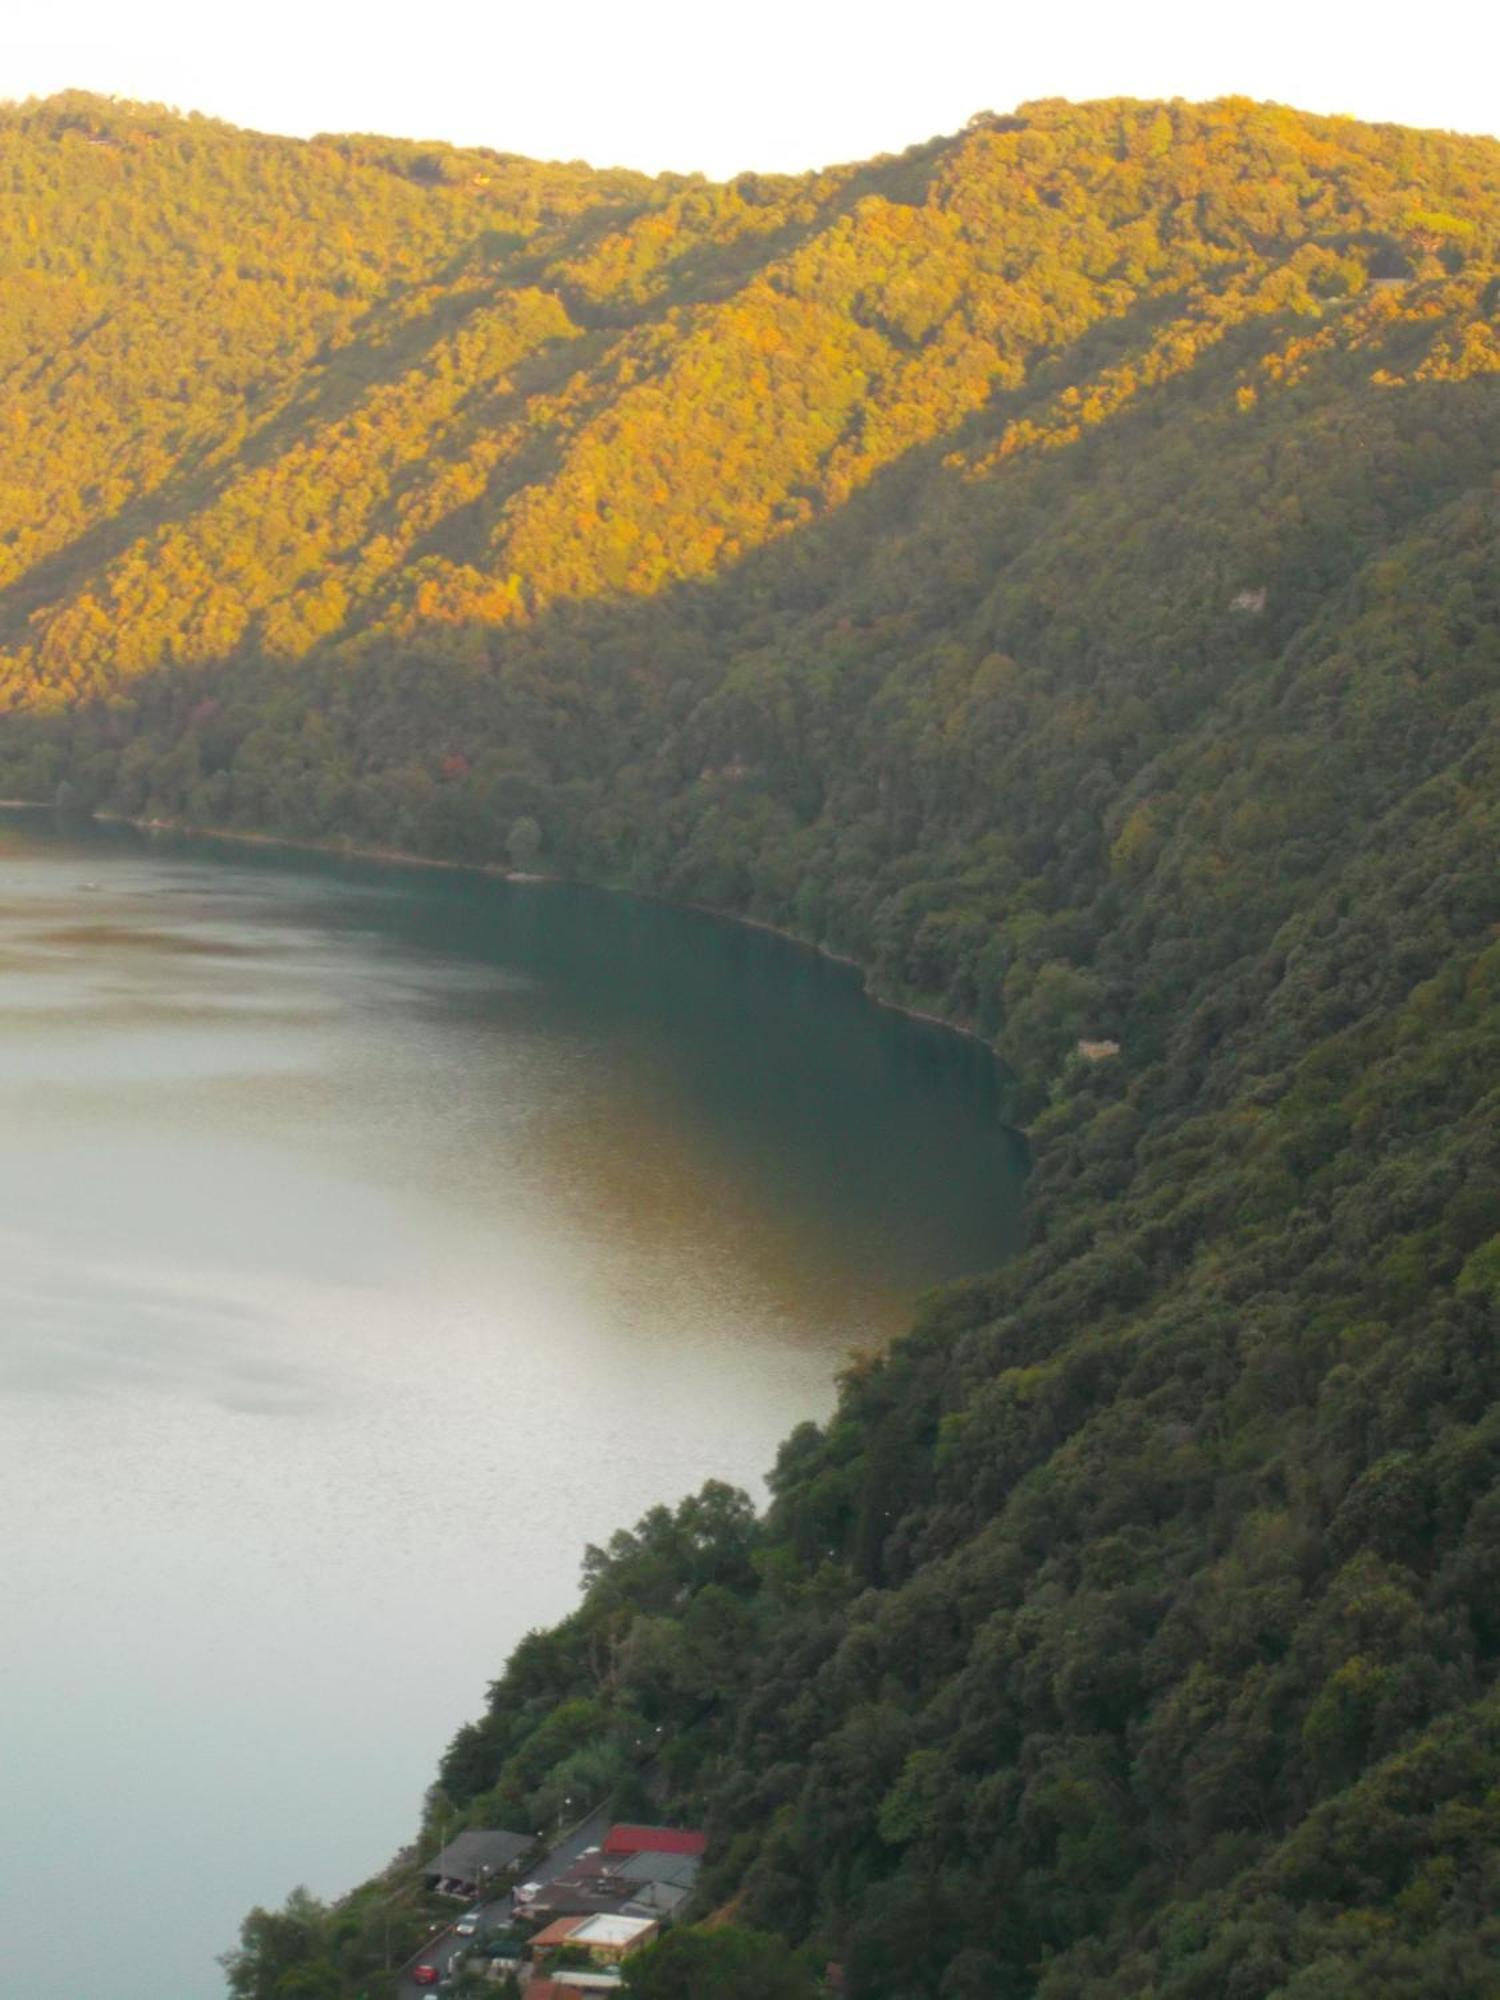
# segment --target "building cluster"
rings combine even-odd
[[[527,2000],[558,2000],[558,1996],[619,1990],[622,1961],[652,1940],[692,1894],[706,1842],[700,1831],[629,1824],[611,1826],[603,1842],[586,1849],[564,1870],[547,1882],[520,1882],[513,1891],[511,1919],[478,1935],[461,1951],[464,1964],[488,1972],[497,1982],[516,1972]],[[501,1870],[513,1867],[525,1843],[507,1834],[475,1833],[462,1835],[433,1860],[427,1873],[428,1886],[447,1893],[479,1896]]]
[[[516,1892],[517,1907],[529,1917],[559,1922],[600,1914],[658,1921],[674,1914],[693,1888],[706,1842],[702,1832],[637,1825],[612,1826],[601,1846],[588,1848],[567,1870],[543,1886],[522,1885]]]

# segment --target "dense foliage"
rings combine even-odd
[[[712,1834],[704,1904],[789,1944],[787,1981],[837,1960],[863,2000],[1492,1996],[1500,1982],[1500,895],[1499,145],[1247,105],[1037,104],[894,159],[794,180],[654,181],[371,140],[274,141],[72,99],[0,120],[4,420],[1,784],[18,795],[591,874],[761,917],[857,956],[880,989],[978,1025],[1010,1061],[1036,1153],[1027,1254],[938,1298],[909,1338],[850,1373],[834,1420],[788,1440],[766,1518],[717,1487],[592,1554],[577,1615],[525,1641],[443,1766],[444,1799],[479,1821],[533,1828],[581,1789],[639,1807],[643,1760]],[[234,1975],[243,1994],[357,1991],[376,1917],[260,1912]]]
[[[808,1972],[797,1966],[783,1942],[774,1936],[731,1925],[713,1929],[675,1928],[624,1963],[624,1991],[635,2000],[700,2000],[711,1994],[718,2000],[812,2000],[818,1990]]]

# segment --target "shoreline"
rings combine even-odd
[[[879,994],[873,986],[858,959],[770,922],[695,901],[682,901],[657,891],[588,878],[510,869],[499,863],[467,862],[416,854],[400,849],[360,846],[346,839],[303,838],[97,811],[80,816],[105,824],[128,826],[143,832],[164,832],[253,846],[324,855],[330,858],[462,873],[517,884],[590,887],[760,931],[859,974],[863,993],[873,1004],[980,1045],[999,1066],[1000,1059],[992,1044],[972,1026]],[[0,810],[25,810],[55,813],[57,808],[35,800],[0,799]]]

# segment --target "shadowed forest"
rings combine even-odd
[[[443,1815],[530,1831],[582,1793],[640,1811],[639,1744],[662,1734],[667,1811],[710,1830],[702,1907],[734,1920],[690,1945],[723,1961],[675,1986],[666,1946],[630,1971],[634,1992],[806,1993],[836,1960],[857,2000],[1482,1999],[1500,1983],[1500,547],[1500,145],[1249,104],[1038,103],[871,164],[717,185],[359,137],[277,140],[73,96],[0,111],[0,791],[68,806],[538,868],[710,904],[852,955],[878,992],[979,1029],[1004,1055],[1034,1151],[1028,1248],[1006,1268],[934,1296],[905,1340],[850,1367],[835,1418],[786,1442],[765,1516],[718,1486],[590,1553],[576,1616],[525,1641],[443,1763]],[[230,1986],[255,1999],[376,1992],[393,1877],[328,1910],[305,1899],[249,1920]]]

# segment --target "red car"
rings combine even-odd
[[[411,1976],[414,1984],[421,1986],[436,1986],[440,1976],[438,1966],[428,1963],[422,1963],[414,1967]]]

